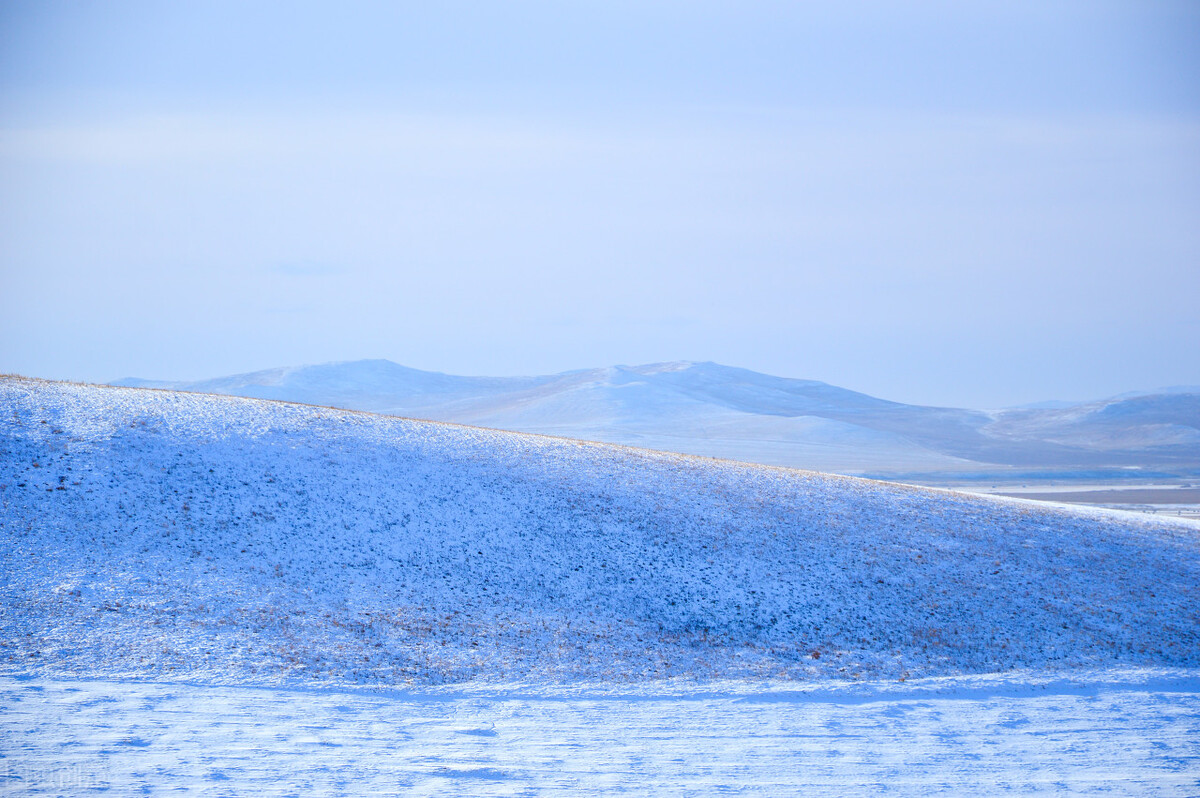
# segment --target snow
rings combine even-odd
[[[11,789],[54,781],[57,766],[123,794],[181,784],[214,793],[411,792],[419,794],[638,791],[777,794],[802,784],[844,793],[839,785],[896,783],[908,791],[1091,790],[1170,794],[1196,782],[1200,615],[1200,524],[1107,511],[1076,509],[589,443],[257,400],[4,378],[0,380],[0,727]]]
[[[0,680],[0,745],[9,757],[0,768],[0,794],[162,794],[178,790],[201,795],[687,795],[859,795],[886,792],[903,795],[1091,794],[1184,795],[1200,787],[1200,683],[1186,679],[1160,679],[1138,684],[1051,683],[1022,688],[1009,683],[960,681],[903,690],[811,691],[712,690],[701,693],[578,692],[565,696],[522,692],[385,692],[272,689],[152,682]]]

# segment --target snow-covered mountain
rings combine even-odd
[[[984,430],[990,435],[1015,440],[1041,440],[1103,452],[1123,452],[1148,451],[1161,461],[1194,462],[1200,455],[1200,393],[1177,392],[1134,396],[1043,410],[1013,410],[1002,413]]]
[[[587,370],[547,376],[515,378],[460,377],[414,370],[380,360],[279,369],[193,383],[164,383],[128,379],[116,384],[277,399],[622,444],[670,451],[851,474],[898,475],[1051,470],[1147,469],[1171,473],[1200,473],[1200,394],[1178,389],[1157,394],[1138,394],[1095,403],[989,412],[899,404],[815,381],[781,378],[711,363],[671,363]]]
[[[604,445],[276,402],[5,378],[0,381],[0,674],[187,679],[199,683],[408,683],[745,677],[787,679],[898,677],[1115,664],[1180,667],[1200,666],[1200,532],[1195,524],[1093,510],[1079,510]],[[643,376],[695,386],[683,369],[611,374],[605,390],[644,391]],[[720,382],[727,403],[758,408],[802,400]],[[815,384],[809,404],[856,402],[868,413],[888,404]],[[575,375],[586,397],[591,377]]]

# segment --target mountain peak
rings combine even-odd
[[[622,367],[634,372],[647,375],[669,373],[685,371],[716,365],[710,362],[700,363],[689,361],[667,361],[628,367]]]

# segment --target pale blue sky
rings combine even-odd
[[[819,379],[899,401],[987,407],[1200,381],[1200,3],[1136,2],[856,3],[255,3],[7,2],[0,10],[0,371],[99,381],[128,376],[188,379],[301,363],[381,357],[419,368],[467,374],[518,374],[679,359],[712,360],[786,376]]]

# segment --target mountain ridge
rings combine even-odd
[[[416,370],[381,359],[273,369],[196,382],[177,382],[125,379],[115,385],[165,388],[283,400],[621,444],[840,473],[890,477],[916,473],[961,474],[987,466],[997,473],[1015,469],[1124,470],[1126,477],[1140,469],[1200,475],[1200,395],[1179,390],[1161,394],[1140,393],[1075,405],[989,411],[902,404],[817,381],[772,376],[711,362],[684,361],[575,370],[551,375],[515,377],[468,377]]]

